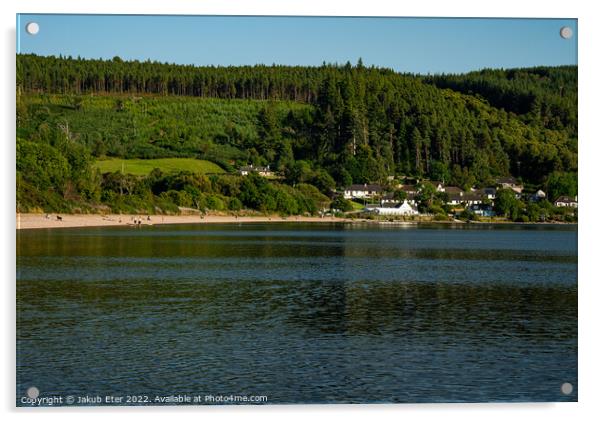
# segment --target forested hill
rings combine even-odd
[[[480,96],[496,107],[522,116],[525,122],[539,124],[549,129],[567,130],[571,136],[577,136],[577,66],[561,66],[559,67],[540,67],[504,70],[498,69],[486,69],[461,75],[443,75],[427,77],[426,81],[442,88],[449,88],[467,94]]]
[[[278,66],[203,67],[122,60],[97,60],[17,55],[17,77],[19,136],[30,140],[41,138],[39,128],[42,123],[56,125],[73,120],[74,137],[93,155],[151,158],[181,156],[208,158],[202,152],[212,148],[216,163],[220,161],[219,150],[229,151],[221,159],[237,165],[245,163],[267,164],[288,172],[302,159],[313,169],[327,171],[339,185],[383,181],[388,175],[401,174],[425,176],[464,186],[489,184],[494,176],[511,174],[534,184],[543,184],[551,172],[577,172],[577,166],[577,71],[576,67],[537,68],[500,71],[491,70],[463,75],[428,77],[397,73],[391,70],[364,66],[360,61],[356,65]],[[217,99],[237,105],[222,124],[216,125],[212,116],[194,119],[195,108],[182,99],[178,104],[155,109],[154,117],[148,115],[148,105],[171,100],[174,96]],[[94,120],[94,104],[91,95],[114,100],[113,117]],[[139,124],[132,130],[133,120],[153,125],[146,130]],[[120,122],[124,127],[106,127],[106,121]],[[88,115],[86,124],[76,125]]]

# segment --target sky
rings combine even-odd
[[[577,19],[493,19],[284,17],[178,16],[106,15],[49,15],[19,14],[17,18],[17,53],[111,59],[116,55],[123,59],[152,60],[171,63],[203,65],[252,65],[256,64],[319,65],[323,63],[356,63],[361,56],[364,65],[390,68],[400,72],[428,74],[443,73],[459,73],[486,68],[501,68],[577,64]],[[40,30],[36,35],[29,35],[24,29],[29,22],[38,22]],[[565,26],[572,28],[573,38],[565,39],[560,36],[560,29]]]

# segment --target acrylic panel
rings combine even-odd
[[[89,15],[17,15],[16,100],[17,335],[16,406],[50,406],[516,402],[577,401],[577,170],[577,19],[503,19]]]

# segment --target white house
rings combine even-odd
[[[436,181],[432,181],[428,180],[430,181],[425,181],[419,184],[423,184],[427,183],[430,184],[434,187],[437,192],[444,192],[445,190],[443,182]]]
[[[406,193],[407,197],[407,201],[412,205],[416,205],[416,197],[418,193],[418,190],[416,185],[407,185],[403,184],[405,185],[401,185],[400,190],[404,191]]]
[[[496,178],[496,183],[502,187],[500,188],[506,188],[511,189],[517,193],[520,194],[522,193],[524,186],[517,181],[514,177],[501,177],[497,179]]]
[[[494,200],[496,196],[496,188],[494,187],[487,187],[480,189],[476,190],[474,189],[470,189],[476,194],[478,194],[490,200]]]
[[[382,192],[382,187],[378,185],[374,184],[355,184],[345,188],[344,193],[344,199],[363,198],[370,198]]]
[[[404,216],[417,215],[420,213],[407,202],[405,199],[403,203],[396,206],[388,206],[382,205],[378,207],[371,207],[365,209],[380,215],[402,215]]]
[[[241,167],[239,170],[240,175],[246,176],[247,175],[252,172],[254,172],[261,176],[268,177],[273,176],[274,172],[270,170],[270,166],[265,167],[261,166],[255,166],[251,164],[251,165]]]
[[[460,205],[463,201],[463,194],[451,193],[452,194],[448,194],[448,199],[447,204],[450,205]]]
[[[559,196],[554,202],[554,206],[559,207],[569,207],[576,208],[578,207],[577,196],[575,196],[574,200],[572,197],[568,196]]]
[[[467,193],[463,195],[462,202],[468,205],[482,204],[483,202],[483,197],[479,194],[471,193]]]

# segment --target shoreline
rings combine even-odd
[[[202,218],[198,215],[151,215],[149,221],[146,215],[142,216],[111,214],[107,215],[93,214],[60,214],[61,220],[57,219],[57,214],[50,214],[48,218],[44,214],[22,213],[16,213],[16,230],[92,227],[115,226],[128,226],[135,227],[134,218],[141,218],[140,226],[168,225],[179,224],[209,224],[232,223],[255,223],[259,222],[282,223],[289,223],[294,222],[309,223],[354,222],[350,218],[294,216],[282,217],[277,215],[273,216],[245,216],[223,215],[207,215]]]
[[[16,213],[16,230],[75,228],[113,226],[128,226],[135,227],[134,221],[135,217],[141,218],[140,226],[191,224],[271,223],[344,223],[361,224],[399,225],[439,224],[446,225],[508,225],[512,224],[523,225],[577,225],[577,223],[549,222],[533,222],[519,223],[511,221],[472,221],[468,223],[461,221],[391,221],[345,218],[330,216],[326,217],[312,216],[292,216],[284,217],[276,215],[270,216],[262,216],[208,215],[202,217],[198,215],[151,215],[149,220],[144,216],[110,214],[106,215],[96,214],[60,214],[61,219],[57,219],[57,214],[47,214],[23,213]]]

